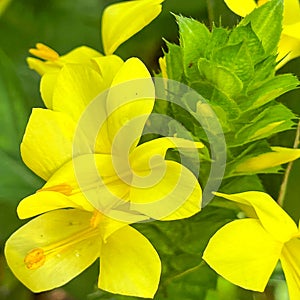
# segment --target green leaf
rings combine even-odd
[[[206,57],[209,61],[210,60],[215,51],[224,46],[227,44],[230,31],[226,29],[221,27],[216,27],[214,25],[211,34],[211,36],[207,44],[205,52],[205,59]]]
[[[165,53],[167,69],[167,74],[169,79],[175,80],[180,82],[184,73],[182,59],[182,50],[178,45],[170,43],[166,41],[166,43],[168,47],[168,53]]]
[[[232,96],[236,95],[241,92],[243,88],[243,84],[241,80],[232,72],[227,68],[203,58],[199,58],[198,65],[200,76],[202,79],[207,81],[217,89],[223,93],[227,95]]]
[[[225,67],[235,73],[237,76],[244,84],[249,82],[252,78],[254,73],[254,67],[252,63],[251,55],[246,43],[242,42],[236,45],[231,45],[220,48],[212,55],[212,60]]]
[[[183,61],[184,70],[187,78],[190,80],[195,80],[199,75],[197,64],[199,58],[205,56],[206,47],[210,38],[210,33],[207,27],[203,24],[193,19],[180,16],[176,16],[177,21],[179,26],[180,40],[180,44],[182,49]]]
[[[251,56],[249,62],[252,62],[253,66],[259,62],[263,59],[265,52],[262,43],[258,37],[255,33],[252,28],[251,23],[250,23],[245,26],[240,25],[234,28],[231,33],[229,37],[228,44],[231,45],[236,45],[242,43],[245,45],[248,51]]]
[[[250,142],[269,137],[274,134],[280,132],[292,129],[296,125],[292,120],[297,118],[287,107],[279,103],[277,103],[271,106],[270,106],[265,109],[251,121],[248,122],[251,122],[236,133],[236,139],[237,145],[241,145]]]
[[[283,74],[275,77],[265,82],[259,87],[257,89],[253,90],[248,93],[249,97],[247,102],[243,103],[244,108],[254,109],[258,107],[262,106],[289,91],[296,89],[299,84],[299,81],[296,76],[294,76],[291,74]]]
[[[0,136],[0,201],[10,202],[14,205],[21,198],[26,196],[34,191],[37,187],[41,186],[43,181],[29,171],[20,158],[19,147],[30,110],[26,104],[26,98],[23,94],[22,90],[14,69],[8,58],[4,53],[0,51],[0,96],[1,100],[0,105],[0,125],[1,129]]]
[[[251,23],[252,28],[255,33],[261,41],[266,55],[276,54],[277,47],[280,37],[282,28],[283,10],[283,0],[272,0],[258,8],[248,15],[240,22],[239,26],[244,26]]]

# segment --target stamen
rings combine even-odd
[[[47,258],[48,260],[52,256],[59,256],[62,252],[78,243],[88,239],[100,235],[99,231],[93,227],[88,227],[88,228],[77,233],[64,239],[45,247],[41,248],[36,248],[32,250],[25,256],[24,261],[26,267],[30,270],[34,270],[39,268],[45,264]]]
[[[102,216],[102,214],[97,210],[96,210],[93,215],[90,221],[90,226],[91,224],[92,228],[96,228],[99,224],[101,220]]]
[[[34,249],[27,254],[24,260],[24,262],[27,268],[31,270],[32,270],[36,269],[40,267],[45,263],[46,259],[46,257],[44,253],[44,250],[39,248],[35,248],[37,249]]]
[[[59,55],[56,51],[45,45],[41,43],[37,43],[35,48],[30,49],[29,52],[33,55],[37,57],[42,59],[51,61],[55,61],[59,59]]]
[[[67,196],[68,196],[72,195],[72,191],[73,191],[72,187],[68,184],[66,183],[65,183],[57,185],[48,187],[44,187],[41,189],[37,190],[37,192],[48,191],[52,191],[61,193]]]

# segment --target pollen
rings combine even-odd
[[[98,211],[96,210],[93,215],[90,221],[90,224],[92,228],[96,228],[99,224],[102,217],[102,214]]]
[[[33,55],[44,60],[53,61],[55,61],[59,59],[59,55],[56,51],[45,45],[41,43],[37,43],[35,48],[30,49],[29,52]]]
[[[43,188],[38,190],[37,192],[47,191],[51,191],[58,192],[67,196],[73,195],[72,194],[73,189],[72,188],[69,184],[63,183],[58,185],[47,187],[43,187]]]
[[[46,257],[44,253],[44,250],[40,248],[37,248],[32,250],[25,256],[24,262],[27,268],[30,270],[38,269],[40,267],[45,263],[46,259]]]

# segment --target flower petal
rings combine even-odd
[[[26,286],[34,292],[39,292],[49,290],[60,286],[68,282],[79,274],[96,260],[100,253],[102,241],[100,237],[98,229],[90,226],[91,213],[74,209],[53,211],[42,215],[32,220],[15,232],[8,240],[5,247],[5,255],[9,266],[17,278]]]
[[[288,214],[273,200],[271,196],[263,192],[253,191],[246,192],[233,194],[214,193],[218,196],[247,206],[253,209],[265,230],[275,238],[273,239],[283,242],[290,240],[290,238],[298,232],[297,226]]]
[[[76,125],[69,116],[63,113],[44,109],[37,108],[33,110],[28,123],[26,129],[21,146],[21,151],[22,159],[29,168],[39,176],[45,180],[47,180],[55,171],[72,157],[72,153],[73,137]]]
[[[300,299],[300,261],[299,257],[300,245],[300,240],[295,238],[285,244],[283,248],[282,254],[280,259],[287,283],[288,287],[290,300],[296,300]]]
[[[299,22],[300,20],[300,13],[299,0],[284,0],[284,13],[283,24],[286,25],[287,25]]]
[[[28,57],[27,59],[27,63],[30,69],[35,70],[38,74],[42,76],[44,74],[48,72],[57,72],[60,70],[60,66],[50,61],[45,62],[39,59]]]
[[[300,149],[295,149],[280,147],[272,147],[273,152],[264,153],[254,157],[249,158],[237,165],[235,171],[239,173],[257,172],[283,164],[300,158]]]
[[[158,138],[147,142],[140,145],[133,150],[130,154],[130,163],[133,170],[138,170],[140,171],[147,170],[153,166],[153,164],[150,165],[152,159],[155,155],[156,159],[159,155],[163,161],[164,160],[167,150],[171,148],[182,148],[196,150],[199,148],[203,148],[204,145],[202,143],[184,139],[180,138],[168,137],[164,137],[162,138]]]
[[[53,95],[55,86],[59,72],[47,72],[42,76],[40,84],[40,90],[42,98],[44,103],[47,108],[52,109]]]
[[[91,210],[91,206],[108,215],[111,215],[109,211],[118,209],[118,207],[123,205],[127,200],[126,196],[129,192],[129,187],[116,173],[112,161],[111,156],[107,154],[86,154],[74,158],[55,172],[40,191],[58,191],[64,194],[66,189],[65,186],[68,185],[69,187],[66,194],[72,202],[86,210]],[[126,179],[124,174],[122,178]],[[130,182],[130,178],[126,181]]]
[[[53,109],[59,111],[67,113],[76,121],[79,119],[87,106],[93,99],[105,89],[105,84],[100,74],[91,68],[81,65],[70,64],[63,67],[58,76],[55,89],[53,95]]]
[[[114,147],[122,153],[128,155],[129,147],[134,148],[141,136],[146,121],[154,106],[155,95],[155,91],[151,76],[144,64],[138,58],[129,58],[123,65],[118,72],[113,80],[112,85],[109,91],[107,99],[108,131],[111,142],[114,142]]]
[[[102,77],[107,83],[107,89],[111,84],[113,80],[113,79],[124,63],[122,59],[118,56],[114,55],[106,55],[108,56],[104,56],[93,59],[93,60],[97,66],[99,72]]]
[[[92,66],[92,61],[91,61],[93,58],[102,57],[103,55],[97,51],[92,48],[85,46],[81,46],[72,50],[66,54],[61,56],[60,58],[60,62],[76,64],[79,64]]]
[[[150,170],[146,171],[137,172],[133,178],[130,193],[131,209],[135,210],[155,219],[162,220],[172,220],[186,218],[191,216],[200,211],[201,205],[201,189],[197,179],[188,169],[176,162],[172,161],[165,161],[165,163],[155,167]]]
[[[18,217],[21,219],[30,218],[46,212],[63,208],[80,208],[78,209],[93,211],[93,209],[91,206],[87,210],[87,205],[83,207],[75,202],[65,195],[59,192],[51,191],[40,191],[23,199],[19,204],[17,208]]]
[[[106,55],[112,54],[120,45],[142,29],[158,16],[162,9],[161,4],[164,0],[137,0],[135,1],[127,1],[111,5],[104,10],[102,18],[102,35],[104,51]]]
[[[288,35],[282,34],[279,42],[278,49],[278,53],[277,60],[278,64],[276,65],[276,69],[280,68],[289,61],[299,56],[300,56],[300,40],[295,38]]]
[[[227,224],[215,233],[215,234],[210,240],[203,254],[203,259],[220,275],[229,281],[243,288],[263,292],[270,277],[278,261],[283,244],[274,240],[272,236],[267,233],[261,225],[259,221],[255,219],[244,219],[234,221]]]
[[[159,257],[157,253],[149,241],[141,234],[136,230],[128,226],[126,226],[112,234],[103,245],[100,256],[100,274],[98,286],[102,289],[110,292],[124,295],[148,298],[153,298],[158,286],[161,270],[161,265]]]
[[[229,8],[231,10],[236,14],[240,16],[244,17],[249,14],[256,8],[257,8],[257,5],[254,0],[243,0],[242,2],[239,0],[224,0],[226,4]]]

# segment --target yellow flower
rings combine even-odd
[[[291,300],[296,300],[300,298],[300,262],[299,258],[300,244],[300,232],[293,220],[288,215],[268,194],[261,192],[251,191],[242,193],[229,195],[220,193],[215,193],[216,195],[235,202],[245,211],[249,218],[237,220],[229,223],[216,232],[210,240],[204,253],[203,258],[216,272],[231,282],[246,289],[263,292],[272,273],[279,259],[280,260],[287,282],[288,287]]]
[[[100,273],[98,281],[98,287],[113,293],[150,298],[154,296],[158,286],[161,269],[160,259],[150,242],[136,230],[124,223],[116,221],[92,209],[90,205],[86,203],[88,210],[81,208],[68,197],[69,186],[67,184],[42,190],[29,197],[36,206],[32,208],[30,217],[45,211],[53,210],[36,217],[18,230],[8,239],[5,248],[5,254],[9,266],[17,278],[26,286],[34,292],[46,291],[60,286],[68,282],[79,274],[100,257]],[[29,211],[21,203],[18,209],[20,216],[24,216],[22,210]]]
[[[255,173],[266,170],[270,168],[278,166],[300,158],[300,149],[293,149],[282,147],[271,147],[272,152],[263,153],[254,157],[249,158],[243,161],[236,166],[235,171],[237,173]]]
[[[154,19],[158,16],[162,8],[161,3],[165,0],[135,0],[133,1],[127,1],[110,5],[104,10],[102,18],[102,35],[104,51],[105,55],[110,55],[114,53],[119,46],[146,26]],[[35,48],[29,50],[29,52],[40,59],[29,57],[27,60],[30,68],[42,75],[48,72],[54,72],[59,70],[65,63],[80,63],[86,65],[92,65],[91,59],[102,56],[102,54],[91,48],[84,46],[75,49],[65,55],[61,56],[55,51],[44,44],[38,43]]]
[[[278,48],[278,54],[277,59],[278,63],[277,68],[281,67],[289,61],[299,56],[300,56],[300,8],[298,0],[284,0],[283,32],[282,33]],[[224,0],[228,7],[235,13],[243,17],[248,14],[257,7],[264,4],[267,0],[259,0],[257,5],[254,0],[246,0],[242,1],[234,0]]]
[[[203,144],[176,138],[161,138],[138,145],[145,124],[154,104],[154,87],[149,73],[141,61],[136,58],[131,58],[120,66],[113,79],[101,75],[93,69],[80,65],[67,65],[62,68],[54,86],[49,81],[41,82],[42,89],[48,90],[41,94],[53,96],[43,100],[54,110],[34,109],[27,126],[21,147],[21,155],[27,166],[39,176],[46,180],[64,164],[74,157],[90,153],[109,155],[107,166],[101,166],[96,174],[90,180],[97,180],[98,172],[102,176],[102,170],[118,168],[111,176],[116,179],[117,185],[112,179],[112,184],[122,188],[130,188],[121,199],[131,202],[131,209],[138,209],[139,212],[156,219],[177,219],[191,216],[200,210],[201,196],[201,189],[196,177],[186,168],[178,163],[164,160],[166,152],[169,148],[200,148]],[[87,118],[86,125],[78,122],[86,108],[91,105],[92,100],[110,85],[110,89],[105,101],[94,101],[96,107],[90,107],[85,114]],[[78,150],[74,148],[74,134],[82,131],[84,136],[75,142],[80,144]],[[101,112],[103,121],[102,126],[97,127],[97,119],[101,119]],[[162,180],[153,184],[148,183],[154,178]],[[94,204],[98,209],[100,204],[95,200]],[[60,184],[68,181],[62,177]],[[93,158],[89,164],[93,169]],[[106,57],[104,62],[114,58]],[[94,111],[99,112],[95,117]],[[155,161],[150,159],[155,156]],[[172,193],[173,188],[177,191]]]
[[[160,263],[158,255],[147,239],[127,224],[151,218],[166,220],[171,220],[189,217],[200,210],[201,202],[201,189],[197,179],[189,170],[177,162],[165,160],[166,151],[170,148],[179,147],[189,148],[202,147],[201,143],[175,138],[161,138],[137,145],[145,124],[153,108],[155,91],[151,76],[142,62],[135,57],[124,62],[114,56],[94,58],[94,67],[75,64],[65,64],[59,72],[54,83],[49,80],[45,80],[42,88],[45,102],[50,109],[33,109],[21,146],[22,157],[27,166],[47,182],[38,192],[20,201],[18,208],[19,218],[29,218],[39,215],[14,233],[6,242],[5,253],[9,265],[16,277],[35,292],[52,289],[67,282],[76,276],[100,257],[100,268],[99,287],[110,292],[133,296],[152,297],[157,289],[160,273]],[[98,101],[96,96],[108,87],[111,89]],[[100,128],[93,127],[101,117],[104,121]],[[80,123],[87,116],[86,122]]]

